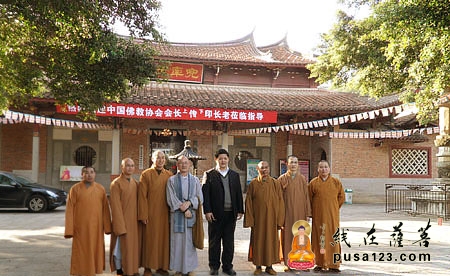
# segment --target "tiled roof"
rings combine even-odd
[[[202,108],[217,108],[257,110],[270,110],[289,113],[294,112],[333,112],[348,113],[348,114],[367,111],[400,104],[397,96],[392,96],[384,97],[377,101],[373,99],[353,93],[336,92],[315,88],[281,88],[259,87],[235,86],[177,83],[162,82],[164,83],[153,82],[143,87],[137,89],[124,101],[128,103],[147,105],[180,106]]]
[[[304,58],[301,53],[291,50],[287,42],[287,37],[285,37],[281,40],[273,44],[261,47],[258,47],[259,50],[265,52],[270,52],[273,59],[277,60],[282,61],[287,64],[307,64],[314,63],[314,61]]]
[[[285,39],[273,45],[262,47],[257,47],[254,41],[253,32],[243,38],[231,41],[216,43],[178,43],[174,42],[164,43],[154,43],[153,46],[159,53],[158,58],[170,60],[180,60],[216,63],[228,63],[254,65],[279,66],[304,66],[314,61],[303,58],[301,54],[290,50]]]

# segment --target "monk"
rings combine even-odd
[[[110,263],[111,271],[116,271],[116,275],[133,275],[139,272],[139,244],[137,210],[137,201],[138,183],[132,176],[135,169],[135,165],[133,160],[129,158],[124,158],[121,163],[122,174],[113,181],[110,186],[110,200],[112,219],[112,227],[113,231],[111,235],[110,250]]]
[[[92,166],[87,166],[82,168],[82,181],[76,184],[70,189],[66,205],[65,220],[65,227],[64,238],[73,238],[72,243],[72,250],[70,274],[88,276],[98,274],[102,274],[105,269],[105,253],[104,234],[111,234],[111,222],[110,211],[108,201],[104,187],[95,181],[96,172]]]
[[[198,258],[196,249],[193,244],[192,235],[192,227],[196,220],[196,211],[200,203],[203,203],[203,197],[200,182],[198,178],[190,173],[191,161],[185,156],[180,156],[177,162],[178,173],[169,178],[167,185],[167,202],[170,208],[170,222],[171,227],[170,232],[171,236],[170,245],[170,269],[176,272],[173,276],[180,276],[188,274],[188,276],[194,276],[194,271],[198,266]]]
[[[71,176],[70,178],[70,170],[67,168],[65,168],[60,179],[64,181],[66,180],[70,180]]]
[[[305,177],[299,172],[299,166],[298,157],[291,155],[287,157],[287,163],[288,171],[278,178],[283,191],[283,196],[285,207],[285,219],[284,226],[281,230],[281,241],[283,257],[286,272],[290,270],[288,263],[288,256],[293,238],[293,234],[291,228],[296,221],[303,220],[305,221],[312,216],[310,199],[309,197],[308,184]]]
[[[145,269],[144,276],[151,276],[153,268],[159,275],[169,275],[168,271],[169,267],[169,236],[170,232],[169,223],[169,209],[166,199],[166,188],[167,182],[172,173],[164,168],[166,157],[165,153],[159,150],[153,152],[151,159],[153,163],[151,167],[142,172],[140,179],[138,201],[138,220],[144,225],[142,243],[142,265]]]
[[[258,176],[250,182],[247,192],[245,203],[244,227],[251,227],[250,245],[249,252],[249,259],[256,267],[253,275],[258,275],[262,273],[262,265],[266,266],[266,274],[275,275],[278,273],[273,269],[272,264],[280,262],[279,249],[278,229],[282,227],[284,223],[285,210],[281,186],[278,181],[270,176],[270,169],[267,161],[260,161],[257,166]]]
[[[330,176],[330,167],[328,161],[323,160],[318,163],[318,177],[312,179],[309,185],[309,192],[312,205],[312,218],[313,222],[312,229],[312,248],[315,255],[316,266],[313,271],[318,272],[326,270],[335,273],[339,273],[340,262],[334,264],[333,255],[341,253],[340,240],[334,240],[333,235],[339,230],[340,216],[339,211],[345,200],[345,194],[341,182],[336,178]]]

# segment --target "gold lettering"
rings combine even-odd
[[[200,77],[198,76],[199,70],[192,68],[187,68],[186,71],[186,77],[194,79],[198,79]]]
[[[184,76],[183,69],[184,68],[180,67],[175,66],[171,68],[170,76],[175,77],[177,77]]]

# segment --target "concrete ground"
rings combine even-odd
[[[439,226],[436,218],[423,216],[419,217],[414,217],[404,213],[384,213],[384,204],[354,204],[343,206],[341,210],[341,229],[346,235],[346,241],[341,240],[342,254],[345,259],[341,265],[342,275],[423,275],[427,274],[448,275],[450,266],[450,222],[445,221]],[[64,227],[64,208],[59,208],[51,212],[39,214],[32,214],[24,210],[0,210],[0,275],[11,276],[56,276],[69,275],[71,247],[71,240],[63,239]],[[250,233],[249,229],[243,228],[241,219],[237,225],[235,241],[236,245],[234,263],[234,268],[239,275],[252,275],[254,267],[247,259],[247,253]],[[207,248],[198,251],[200,265],[196,271],[197,275],[202,276],[209,275]],[[403,247],[398,247],[398,240],[399,232],[394,232],[394,227],[398,227],[400,223],[403,236],[402,241]],[[283,266],[279,264],[273,266],[279,274],[287,276],[294,273],[283,273]],[[109,236],[106,236],[106,260],[108,263],[109,247]],[[311,271],[295,273],[302,275],[322,275]],[[429,246],[425,246],[424,240],[420,241],[422,233],[422,238],[429,238]],[[431,227],[423,234],[422,230],[426,228],[429,218]],[[109,271],[107,262],[107,270],[103,275],[113,275]],[[372,227],[376,230],[372,235],[368,234]],[[205,232],[207,226],[205,222]],[[369,244],[374,242],[379,244]]]

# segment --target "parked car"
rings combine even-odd
[[[0,171],[0,208],[28,208],[30,212],[43,212],[48,210],[52,210],[58,207],[66,204],[67,193],[60,189],[45,186],[38,184],[31,180],[13,173],[9,172]]]

